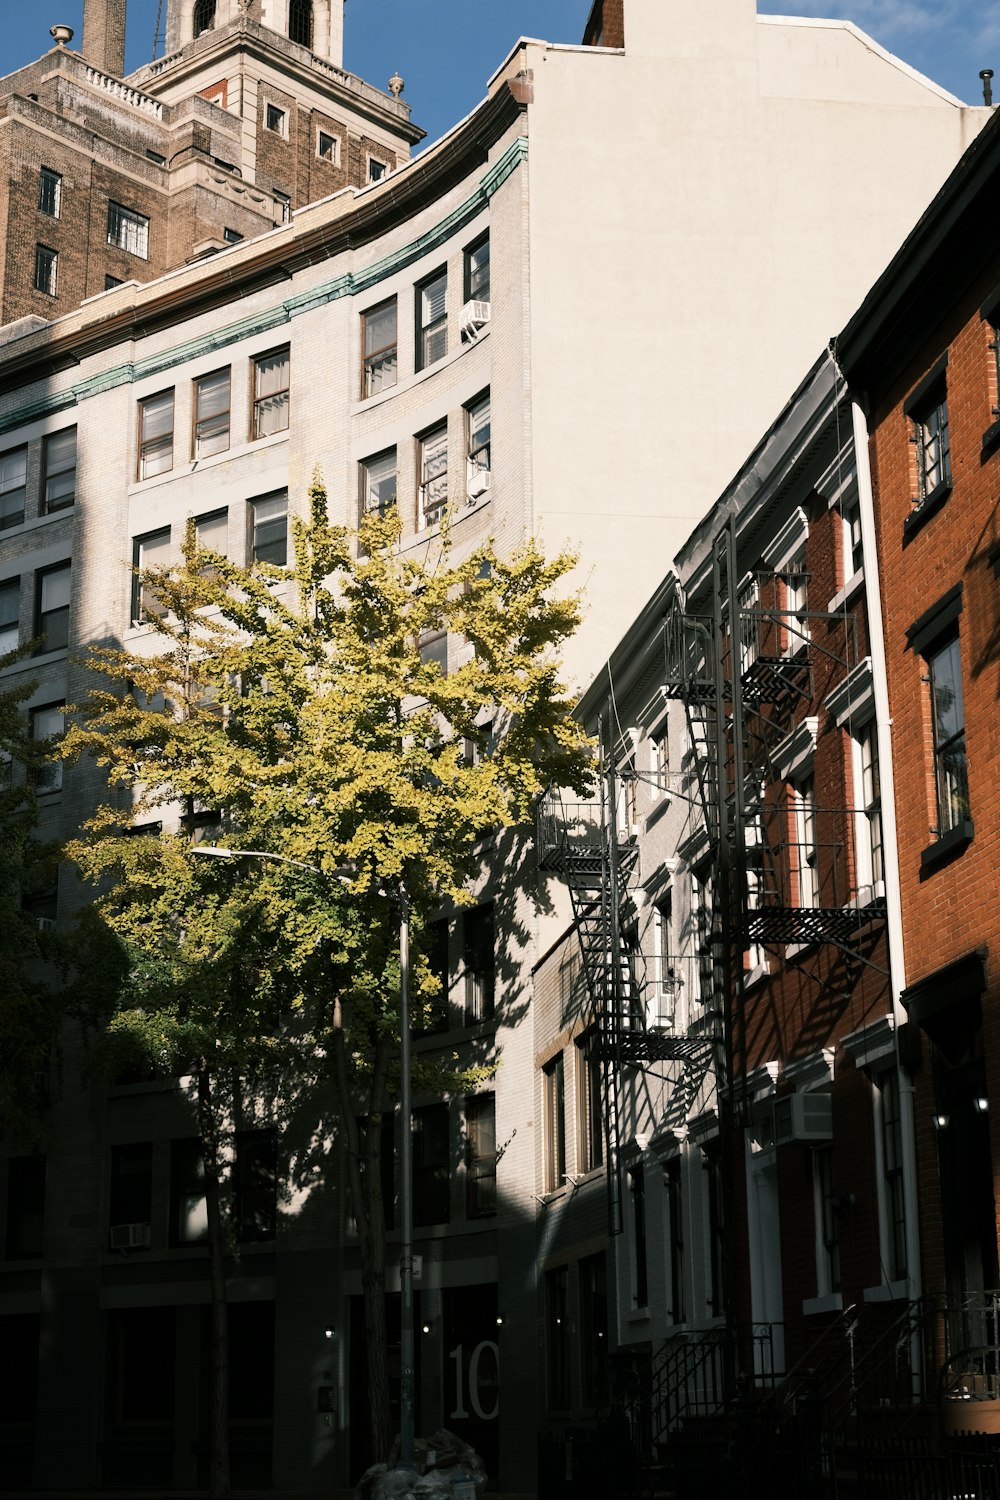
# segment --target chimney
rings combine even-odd
[[[81,49],[84,58],[97,68],[116,77],[122,77],[125,69],[125,26],[126,0],[84,0],[82,44]]]

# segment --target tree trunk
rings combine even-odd
[[[385,1105],[386,1077],[389,1053],[388,1042],[377,1042],[368,1099],[366,1136],[362,1142],[353,1107],[354,1093],[349,1073],[339,1000],[336,1004],[333,1039],[341,1124],[347,1146],[347,1162],[352,1206],[358,1233],[364,1306],[368,1408],[373,1457],[376,1462],[388,1460],[393,1435],[390,1413],[388,1352],[385,1307],[385,1236],[380,1174],[381,1120]]]
[[[214,1497],[227,1496],[230,1486],[228,1399],[229,1351],[224,1242],[220,1196],[219,1130],[211,1079],[205,1058],[200,1058],[198,1068],[198,1100],[209,1238],[211,1299],[210,1450],[209,1494]]]

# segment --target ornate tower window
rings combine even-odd
[[[216,0],[197,0],[193,15],[193,34],[195,38],[214,28],[216,16]]]
[[[290,0],[289,13],[289,36],[291,40],[311,49],[313,44],[313,17],[311,0]]]

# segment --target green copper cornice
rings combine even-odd
[[[58,413],[110,390],[164,373],[174,368],[285,325],[298,316],[338,300],[370,290],[442,246],[487,207],[491,197],[528,156],[528,137],[518,136],[483,176],[475,192],[420,236],[364,268],[342,274],[322,284],[286,298],[275,307],[256,313],[137,361],[123,363],[75,383],[70,390],[48,395],[0,416],[0,434],[14,430],[27,422]]]

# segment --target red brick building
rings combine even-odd
[[[914,1081],[924,1290],[972,1300],[999,1286],[995,1178],[1000,1159],[1000,834],[1000,710],[1000,515],[1000,352],[1000,119],[994,118],[945,184],[838,341],[840,361],[867,415],[885,640],[902,922],[898,983],[908,1019],[903,1049]]]

